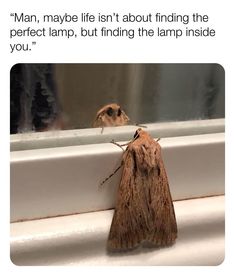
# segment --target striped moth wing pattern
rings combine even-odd
[[[156,141],[144,130],[138,129],[135,134],[134,138],[128,145],[123,155],[122,163],[123,167],[122,175],[118,190],[115,209],[108,239],[107,246],[108,251],[133,249],[145,241],[155,246],[168,246],[173,244],[177,237],[177,225],[174,208],[168,182],[168,180],[161,153],[161,145]]]

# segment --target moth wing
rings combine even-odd
[[[101,127],[103,122],[102,121],[102,116],[101,115],[97,115],[93,123],[93,127]]]
[[[124,159],[123,157],[124,164],[122,176],[118,191],[116,205],[112,222],[108,239],[108,249],[112,250],[129,249],[134,247],[141,243],[142,240],[146,239],[148,233],[150,228],[148,224],[148,215],[149,211],[144,199],[141,195],[141,191],[140,190],[142,185],[139,185],[138,180],[137,168],[135,153],[135,151],[127,150],[124,154]]]
[[[125,110],[122,110],[123,124],[127,124],[130,120],[129,118],[124,111]]]
[[[108,249],[124,249],[133,248],[145,240],[159,246],[172,244],[175,240],[177,236],[177,227],[174,209],[170,192],[168,180],[161,154],[161,148],[159,144],[153,140],[145,145],[141,145],[137,147],[131,147],[125,153],[124,160],[124,166],[121,180],[118,192],[116,206],[110,231],[108,241]]]
[[[177,225],[174,208],[171,195],[167,176],[161,153],[161,148],[159,143],[155,142],[155,156],[156,164],[149,177],[152,181],[149,188],[151,197],[150,202],[150,209],[152,214],[151,216],[153,220],[153,227],[148,236],[147,240],[154,244],[159,245],[171,245],[175,240],[177,236]]]

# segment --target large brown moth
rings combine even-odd
[[[116,126],[122,126],[128,124],[129,120],[128,116],[125,113],[118,104],[114,103],[112,103],[102,107],[97,113],[93,124],[93,127],[99,127]]]
[[[122,162],[123,170],[118,190],[115,209],[108,239],[107,247],[110,251],[130,249],[137,247],[140,243],[145,241],[157,246],[168,246],[173,244],[177,237],[177,224],[166,172],[161,154],[161,145],[156,141],[144,130],[138,129],[135,134],[133,140],[128,145],[123,154]]]

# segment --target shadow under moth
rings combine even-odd
[[[128,124],[129,120],[128,116],[125,113],[118,104],[114,103],[112,103],[102,107],[97,113],[93,124],[93,127],[99,127],[118,126],[122,126]]]
[[[122,162],[123,170],[117,194],[116,204],[107,244],[108,251],[117,251],[135,248],[143,242],[146,242],[156,246],[168,246],[173,244],[177,237],[177,224],[166,172],[161,154],[161,145],[156,141],[144,130],[138,129],[135,134],[133,140],[128,145],[123,154]]]

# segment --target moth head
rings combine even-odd
[[[111,105],[107,105],[105,110],[103,111],[105,112],[107,116],[111,117],[115,120],[122,116],[123,116],[124,113],[120,106],[116,104],[109,104]]]
[[[125,125],[128,123],[129,119],[128,117],[118,104],[114,103],[110,104],[109,104],[101,108],[97,113],[97,115],[96,120],[100,121],[100,125],[96,124],[96,126],[120,126]]]

